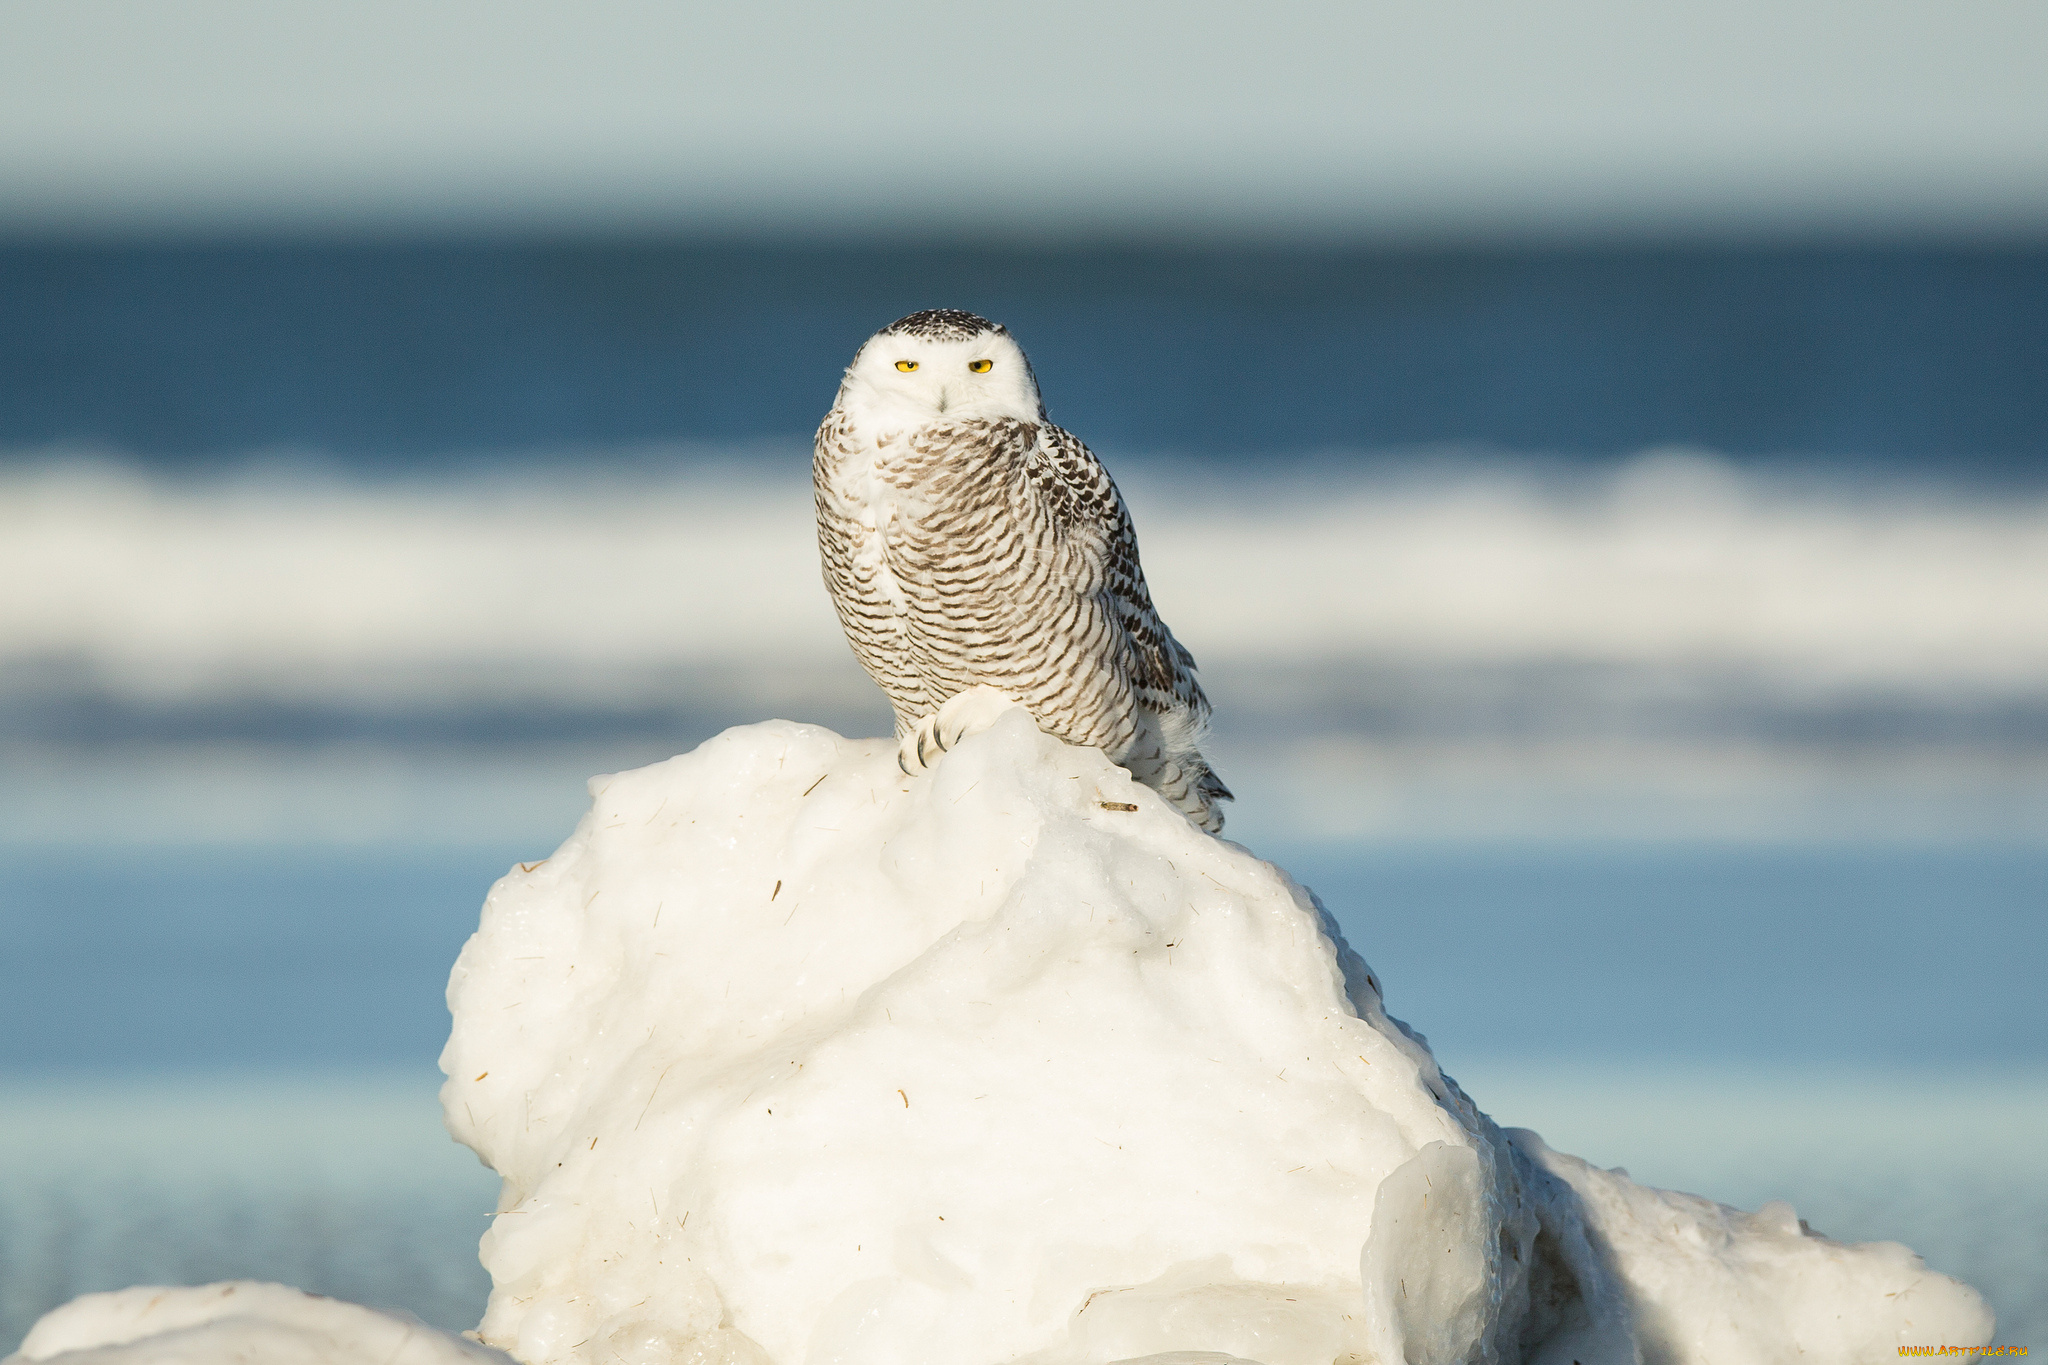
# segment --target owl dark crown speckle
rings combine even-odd
[[[881,335],[907,335],[938,340],[966,340],[985,333],[1008,336],[1007,330],[1002,326],[964,310],[939,308],[922,310],[903,317],[882,330]]]

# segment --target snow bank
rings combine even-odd
[[[1891,1244],[1847,1247],[1807,1233],[1782,1205],[1752,1215],[1636,1185],[1495,1127],[1436,1066],[1424,1042],[1382,1011],[1379,985],[1305,889],[1235,845],[1205,836],[1096,752],[1059,744],[1014,709],[915,781],[895,769],[894,745],[783,722],[735,728],[676,760],[592,782],[593,809],[554,857],[515,869],[497,885],[451,979],[444,1107],[450,1129],[504,1177],[503,1201],[481,1249],[495,1284],[480,1336],[525,1361],[1081,1365],[1199,1351],[1270,1365],[1678,1362],[1862,1361],[1905,1344],[1988,1342],[1991,1322],[1979,1296]]]
[[[221,1362],[261,1362],[265,1365],[481,1365],[508,1360],[502,1353],[420,1324],[280,1285],[243,1281],[189,1288],[148,1286],[85,1295],[43,1317],[4,1365],[44,1362],[59,1365],[215,1365]]]

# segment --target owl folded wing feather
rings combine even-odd
[[[1100,549],[1101,574],[1096,604],[1114,627],[1115,663],[1127,678],[1139,703],[1156,712],[1183,711],[1205,720],[1210,706],[1196,677],[1194,659],[1163,624],[1152,602],[1141,566],[1137,541],[1131,518],[1113,480],[1086,445],[1066,430],[1046,423],[1034,452],[1051,476],[1046,481],[1058,490],[1047,508],[1055,517],[1085,524]]]

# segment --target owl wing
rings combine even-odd
[[[1126,506],[1111,476],[1085,444],[1066,430],[1041,423],[1026,464],[1052,522],[1065,533],[1094,541],[1099,548],[1099,585],[1089,605],[1103,616],[1119,667],[1139,705],[1158,714],[1180,713],[1199,727],[1209,714],[1209,704],[1197,679],[1195,661],[1160,618],[1152,602],[1140,562],[1136,535]]]

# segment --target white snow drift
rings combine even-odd
[[[232,1362],[271,1365],[510,1365],[502,1353],[423,1325],[281,1285],[242,1281],[190,1288],[149,1286],[85,1295],[41,1318],[16,1353],[1,1365],[225,1365]]]
[[[1980,1298],[1896,1245],[1845,1246],[1808,1233],[1782,1204],[1753,1215],[1631,1183],[1496,1127],[1437,1068],[1424,1042],[1382,1011],[1379,984],[1303,888],[1235,845],[1203,835],[1096,752],[1061,745],[1014,708],[914,781],[897,771],[893,745],[783,722],[732,729],[685,757],[593,782],[593,809],[554,857],[517,868],[497,885],[452,977],[444,1104],[450,1128],[504,1177],[503,1203],[481,1250],[496,1283],[480,1335],[526,1362],[1088,1365],[1182,1352],[1221,1352],[1265,1365],[1869,1361],[1902,1345],[1988,1342],[1991,1320]]]

